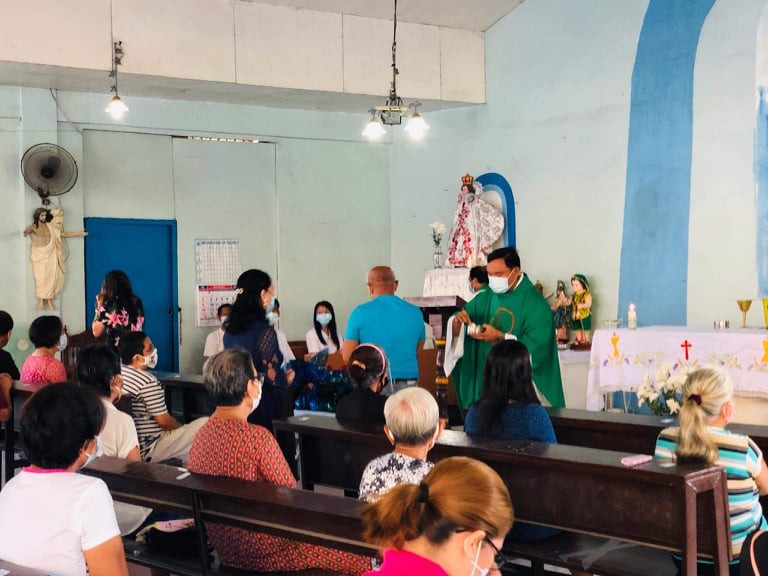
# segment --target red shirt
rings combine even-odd
[[[280,486],[296,487],[296,482],[274,436],[264,428],[241,421],[211,417],[196,434],[190,453],[188,468],[191,472],[239,478],[245,480],[266,482]],[[313,568],[331,570],[340,574],[357,576],[371,567],[371,559],[349,553],[229,526],[206,523],[209,539],[224,565],[243,569],[267,572],[295,571]]]

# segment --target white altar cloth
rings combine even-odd
[[[423,297],[438,296],[459,296],[467,302],[473,297],[469,290],[469,268],[440,268],[426,271],[425,275],[423,293]]]
[[[598,329],[593,334],[587,385],[587,410],[602,410],[604,403],[603,394],[618,391],[636,391],[642,383],[645,374],[653,375],[663,364],[671,364],[674,369],[683,365],[694,366],[716,365],[725,368],[729,373],[734,384],[735,395],[768,398],[768,332],[764,329],[734,329],[718,330],[682,327],[663,327],[659,326],[636,329]]]

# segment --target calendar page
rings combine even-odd
[[[240,243],[238,239],[196,239],[195,244],[196,266],[196,319],[197,326],[218,326],[217,310],[220,305],[233,303],[235,299],[235,292],[236,280],[241,272]]]

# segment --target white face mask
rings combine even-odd
[[[329,313],[317,313],[316,318],[317,322],[322,326],[326,326],[329,325],[332,319],[332,315]]]
[[[279,319],[279,315],[276,313],[271,311],[266,314],[266,317],[269,323],[273,326],[277,325]]]
[[[489,277],[489,286],[492,291],[497,294],[502,294],[507,292],[510,290],[509,279],[512,275],[512,271],[508,276],[504,277],[492,276]]]
[[[150,355],[143,357],[145,365],[149,368],[152,369],[157,366],[158,358],[158,350],[155,348]]]
[[[97,450],[95,454],[91,454],[86,452],[88,458],[86,462],[83,467],[87,466],[91,463],[97,458],[103,456],[103,449],[101,441],[99,436],[96,437],[97,443]]]
[[[472,562],[473,568],[472,572],[471,572],[470,576],[474,576],[476,572],[481,576],[486,576],[490,572],[490,568],[482,569],[478,564],[479,557],[483,541],[480,541],[475,558]]]
[[[60,337],[59,346],[59,350],[63,350],[67,347],[68,341],[67,334],[61,334]]]
[[[257,397],[253,398],[252,399],[253,403],[251,408],[249,414],[253,412],[258,406],[260,402],[262,394],[261,387],[261,382],[258,386],[259,392]]]
[[[226,321],[228,317],[229,316],[224,315],[220,317],[220,323],[222,327]]]

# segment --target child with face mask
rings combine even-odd
[[[438,462],[419,484],[402,484],[392,489],[374,504],[370,504],[363,510],[364,536],[366,540],[384,549],[382,566],[378,571],[368,572],[363,576],[385,576],[401,574],[418,574],[422,576],[486,576],[492,569],[498,570],[508,561],[500,552],[504,537],[514,521],[513,508],[507,488],[496,472],[482,462],[464,457],[451,457]]]
[[[121,336],[118,349],[122,366],[123,393],[131,397],[131,405],[138,438],[141,458],[146,461],[161,461],[177,457],[185,465],[196,432],[208,418],[200,418],[184,425],[180,424],[167,410],[164,391],[157,379],[149,370],[157,366],[158,352],[151,340],[144,332],[131,332]]]
[[[315,304],[313,315],[313,327],[306,334],[306,341],[308,353],[313,355],[326,348],[330,354],[340,351],[343,344],[343,338],[339,335],[337,327],[335,311],[331,303],[327,301],[320,301]]]

